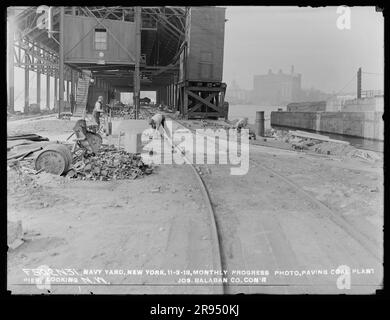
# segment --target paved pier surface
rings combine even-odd
[[[231,283],[226,289],[226,293],[373,293],[381,287],[382,276],[383,176],[381,163],[368,163],[355,160],[341,162],[321,157],[266,147],[250,146],[249,172],[245,175],[234,176],[230,174],[231,165],[196,165],[208,189],[215,210],[217,223],[221,238],[223,264],[230,272],[255,271],[269,271],[264,283],[261,275],[248,276],[245,283]],[[21,270],[46,265],[52,268],[74,268],[81,272],[87,270],[143,270],[143,277],[127,274],[99,275],[114,286],[98,283],[83,285],[53,285],[49,293],[217,293],[222,287],[207,283],[202,284],[188,283],[184,286],[177,282],[193,278],[184,270],[200,270],[213,268],[208,214],[198,185],[189,166],[176,164],[166,165],[160,164],[153,174],[138,180],[101,182],[93,181],[74,181],[43,174],[31,176],[26,185],[22,184],[9,172],[8,186],[8,218],[14,220],[21,219],[28,240],[20,247],[8,253],[8,288],[15,293],[42,293],[35,285],[23,285],[26,274]],[[62,134],[66,136],[73,123],[62,120],[35,120],[29,128],[49,135]],[[341,291],[336,285],[338,275],[331,274],[342,264],[351,268],[351,289]],[[184,271],[177,276],[145,275],[146,270],[170,270]],[[15,125],[9,129],[23,131],[24,125]],[[345,222],[332,218],[330,211]],[[244,276],[237,276],[244,282]],[[366,240],[366,246],[360,242]]]

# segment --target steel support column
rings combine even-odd
[[[59,116],[62,111],[64,98],[64,46],[63,48],[64,40],[64,6],[60,7],[60,16],[59,37],[59,101],[58,110],[58,114]]]
[[[8,24],[7,53],[7,83],[8,103],[8,107],[10,112],[14,113],[14,33],[14,28],[13,17],[14,13],[12,8],[9,8],[10,18],[10,23]]]
[[[70,97],[69,92],[70,83],[68,82],[70,82],[69,78],[69,74],[67,71],[66,76],[66,99],[69,103],[70,98],[69,100]]]
[[[50,108],[50,75],[49,71],[47,71],[46,76],[46,109],[49,110]]]
[[[141,7],[135,7],[135,25],[136,29],[135,34],[135,61],[134,84],[134,91],[133,95],[135,110],[135,119],[139,119],[140,97],[140,65],[141,43]]]
[[[28,54],[25,54],[25,84],[24,88],[25,92],[24,112],[24,113],[28,113],[29,109],[29,63],[30,63]]]
[[[357,99],[360,99],[361,98],[362,80],[362,70],[363,69],[359,68],[357,74]]]
[[[39,66],[37,66],[36,71],[36,94],[37,104],[40,111],[41,108],[41,67]],[[37,63],[39,64],[42,62],[38,59],[37,58]],[[42,50],[38,49],[38,52],[41,53],[41,51]],[[34,58],[33,61],[35,60]]]

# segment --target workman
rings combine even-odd
[[[165,130],[165,116],[161,114],[157,113],[155,115],[151,117],[149,121],[149,125],[151,125],[151,127],[157,131],[159,130],[160,126],[162,126]]]
[[[240,132],[242,128],[245,128],[247,126],[248,122],[248,118],[246,117],[242,118],[240,118],[236,124],[235,126],[238,132]]]
[[[94,119],[98,126],[99,129],[100,127],[100,114],[104,112],[103,109],[103,96],[99,96],[98,99],[95,104],[93,111],[93,115]]]
[[[74,111],[75,107],[75,98],[73,93],[70,94],[70,99],[71,113],[73,114],[75,110]]]

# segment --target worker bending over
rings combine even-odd
[[[235,127],[239,133],[241,130],[241,129],[246,127],[248,123],[248,118],[246,117],[244,118],[240,118],[236,124]]]
[[[161,114],[158,113],[156,114],[150,118],[149,123],[150,126],[157,131],[159,131],[160,126],[162,126],[165,130],[165,116]]]

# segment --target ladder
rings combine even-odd
[[[90,78],[89,76],[84,74],[83,77],[78,79],[77,88],[76,102],[75,109],[73,115],[74,116],[80,116],[84,118],[86,113],[86,109],[87,103]]]

